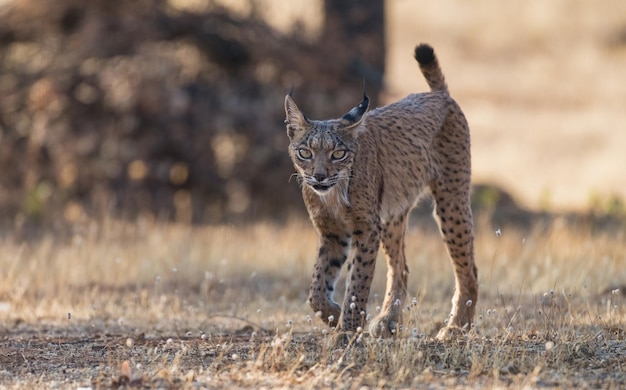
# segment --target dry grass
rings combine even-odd
[[[593,234],[583,226],[552,225],[527,233],[504,230],[498,235],[484,223],[478,223],[477,252],[481,290],[475,327],[462,339],[441,343],[432,338],[446,317],[453,288],[451,268],[438,235],[423,229],[412,228],[409,235],[410,297],[403,330],[395,340],[373,340],[367,334],[357,335],[349,348],[335,348],[334,333],[313,316],[305,302],[317,238],[307,221],[293,221],[285,226],[259,224],[243,227],[195,227],[157,223],[147,220],[131,223],[108,220],[100,223],[85,223],[69,240],[51,236],[24,242],[5,236],[1,243],[0,311],[1,315],[0,387],[116,386],[121,385],[180,387],[341,387],[377,386],[450,387],[560,387],[581,386],[620,387],[626,385],[626,367],[622,361],[626,350],[626,308],[623,295],[626,278],[626,250],[623,232]],[[380,259],[369,309],[374,314],[384,288],[384,260]]]
[[[333,332],[313,316],[305,302],[317,238],[307,221],[293,221],[284,226],[271,225],[196,227],[156,223],[147,219],[131,223],[110,220],[83,223],[71,237],[51,235],[25,241],[4,233],[0,242],[0,388],[54,388],[112,386],[316,388],[320,387],[519,388],[626,387],[626,242],[625,232],[595,233],[588,227],[558,223],[526,232],[503,229],[499,236],[485,221],[477,223],[477,258],[481,288],[475,327],[462,339],[439,343],[432,338],[447,316],[453,289],[452,272],[440,238],[429,230],[411,229],[407,247],[410,271],[410,296],[404,329],[396,339],[380,341],[358,334],[347,348],[335,348]],[[457,0],[434,2],[389,0],[389,99],[424,88],[410,56],[415,41],[431,42],[439,54],[453,94],[461,103],[472,125],[475,177],[496,180],[517,191],[528,204],[584,207],[591,192],[623,194],[624,140],[625,48],[613,42],[625,24],[624,1],[584,2],[530,0],[516,5],[489,0],[471,4]],[[368,311],[375,313],[383,292],[385,268],[380,261]]]

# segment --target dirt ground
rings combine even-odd
[[[2,334],[0,352],[0,383],[3,388],[120,388],[240,388],[244,387],[357,388],[362,385],[374,387],[468,388],[515,388],[527,386],[534,388],[621,388],[626,385],[626,368],[622,357],[626,354],[626,344],[623,328],[596,328],[597,332],[561,344],[543,340],[541,336],[499,334],[492,338],[478,337],[448,342],[438,342],[429,337],[406,337],[382,343],[365,338],[347,349],[333,347],[331,337],[320,332],[277,332],[257,329],[252,325],[234,320],[229,327],[205,334],[190,326],[175,330],[155,330],[153,326],[121,326],[96,319],[93,323],[55,327],[35,324],[20,324]],[[381,366],[392,372],[381,371]],[[413,366],[405,364],[412,360]]]

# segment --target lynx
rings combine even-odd
[[[472,213],[470,207],[470,140],[468,124],[458,104],[450,97],[444,77],[432,47],[423,43],[415,48],[415,58],[432,91],[410,95],[395,103],[368,111],[369,99],[365,93],[362,102],[338,120],[310,120],[300,111],[290,94],[285,97],[286,127],[290,142],[289,152],[302,187],[303,198],[311,219],[319,235],[319,245],[308,301],[313,310],[330,326],[345,332],[353,332],[366,323],[366,309],[378,251],[381,242],[388,266],[386,290],[381,311],[369,324],[370,334],[375,337],[390,337],[398,331],[407,294],[407,268],[404,244],[408,215],[426,188],[430,188],[435,204],[436,217],[454,269],[456,290],[452,300],[452,310],[446,326],[437,334],[440,339],[471,325],[477,300],[477,269],[474,262]],[[345,262],[348,266],[345,297],[341,306],[333,300],[336,281]]]

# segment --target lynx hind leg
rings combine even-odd
[[[447,326],[439,332],[438,338],[446,338],[448,334],[455,333],[454,329],[458,330],[470,327],[473,320],[478,293],[477,270],[474,260],[473,245],[473,222],[469,196],[470,187],[469,179],[465,180],[460,179],[445,181],[441,179],[431,187],[436,203],[436,212],[443,238],[452,262],[455,276],[455,293],[452,299],[452,308]]]
[[[407,293],[408,268],[406,262],[404,240],[406,228],[407,214],[403,214],[392,218],[384,225],[384,229],[382,237],[382,243],[386,258],[388,268],[387,273],[386,291],[381,311],[379,315],[371,321],[369,326],[370,332],[374,337],[391,337],[398,331],[402,320],[402,313]]]
[[[322,320],[332,327],[337,326],[341,313],[341,308],[333,299],[335,284],[340,273],[341,269],[347,258],[350,245],[350,236],[345,233],[338,234],[332,233],[322,233],[319,240],[318,256],[314,268],[308,299],[310,305],[314,312],[321,312],[321,316]]]

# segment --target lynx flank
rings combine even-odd
[[[428,93],[413,94],[395,103],[367,112],[369,100],[365,94],[361,103],[339,119],[318,121],[308,119],[299,109],[289,94],[285,100],[287,134],[290,140],[289,153],[302,185],[303,198],[311,219],[319,234],[319,248],[309,293],[309,302],[314,311],[321,312],[323,320],[343,331],[352,332],[365,325],[367,304],[378,251],[381,242],[388,266],[386,292],[381,311],[369,324],[371,335],[378,337],[392,336],[399,327],[407,293],[407,269],[404,244],[408,215],[425,188],[429,187],[436,203],[436,216],[454,268],[456,288],[452,301],[452,310],[446,326],[437,337],[443,338],[471,325],[477,300],[477,271],[474,261],[472,213],[470,207],[470,137],[467,122],[459,106],[450,96],[441,69],[430,45],[422,44],[415,48],[415,57],[431,89]],[[341,268],[347,260],[349,269],[345,298],[341,306],[333,300],[335,284]]]

